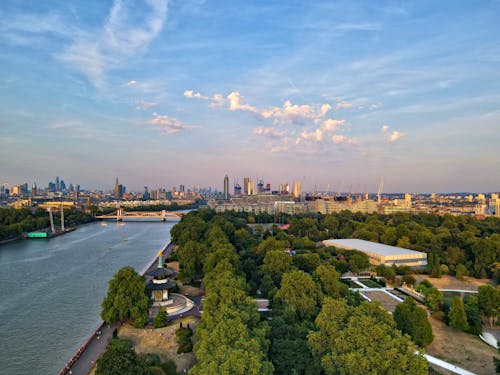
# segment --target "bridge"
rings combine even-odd
[[[157,219],[163,222],[170,220],[179,220],[185,212],[167,212],[166,210],[158,211],[126,211],[120,208],[114,213],[104,215],[96,216],[96,219],[103,220],[111,220],[122,221],[125,219],[128,221],[140,219],[151,219],[155,220]]]

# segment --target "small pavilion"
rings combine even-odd
[[[175,272],[172,268],[164,267],[163,263],[162,250],[158,254],[158,267],[146,273],[146,275],[152,278],[146,285],[147,289],[151,290],[151,298],[153,301],[153,306],[164,306],[171,305],[174,301],[170,297],[169,289],[175,288],[176,284],[171,278],[175,277]]]

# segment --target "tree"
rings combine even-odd
[[[482,319],[481,312],[478,306],[478,300],[477,296],[473,295],[474,296],[468,296],[464,303],[464,307],[467,318],[467,320],[469,327],[468,332],[477,335],[481,334],[482,330]]]
[[[133,349],[131,341],[129,341],[118,339],[113,339],[108,346],[106,351],[97,361],[97,367],[95,373],[97,375],[117,375],[130,374],[145,375],[145,367]]]
[[[325,265],[321,265],[316,268],[315,275],[318,277],[323,293],[328,296],[334,298],[340,298],[348,294],[348,288],[346,284],[342,283],[339,279],[340,275],[333,266]]]
[[[466,267],[462,264],[458,264],[456,267],[455,271],[456,273],[456,278],[459,280],[464,280],[464,276],[468,275],[467,274],[467,270]]]
[[[262,270],[264,274],[269,274],[277,285],[281,280],[282,274],[288,271],[292,262],[292,257],[288,254],[281,250],[273,250],[266,253],[263,262]]]
[[[478,288],[478,305],[483,314],[489,319],[490,325],[492,327],[494,326],[496,318],[497,318],[500,312],[500,289],[495,288],[491,285],[483,285]]]
[[[434,287],[429,287],[431,288],[427,288],[423,291],[424,297],[424,304],[430,308],[431,310],[435,311],[439,310],[439,309],[443,302],[443,296],[441,292],[436,288]]]
[[[319,330],[309,334],[308,341],[313,356],[320,364],[326,374],[380,374],[409,373],[421,375],[428,373],[427,363],[421,354],[415,354],[417,349],[407,336],[403,336],[400,331],[396,329],[394,319],[376,304],[363,303],[358,307],[349,307],[344,299],[337,300],[326,297],[323,302],[323,306],[315,322]]]
[[[450,326],[466,332],[469,328],[463,302],[461,298],[457,296],[452,300],[450,310],[448,314],[449,324]]]
[[[412,298],[408,297],[405,301],[397,305],[393,315],[395,321],[398,329],[400,329],[403,333],[408,334],[417,345],[426,346],[430,344],[433,340],[432,328],[428,319],[427,313],[424,309],[420,308]]]
[[[182,270],[182,274],[184,278],[190,279],[198,277],[202,274],[203,268],[203,261],[207,253],[207,248],[205,244],[193,240],[189,240],[178,248],[179,263]]]
[[[141,276],[131,267],[127,266],[119,270],[110,281],[107,294],[102,303],[101,317],[107,324],[127,319],[136,319],[147,316],[149,304],[149,297],[146,291],[145,278]]]
[[[168,315],[166,310],[163,306],[159,306],[158,311],[155,317],[154,322],[154,328],[162,328],[167,326],[168,324]]]
[[[317,312],[320,300],[320,292],[317,285],[309,274],[307,274],[302,271],[295,270],[284,274],[283,275],[280,288],[275,295],[275,300],[282,303],[287,304],[293,308],[299,317],[307,319],[313,317]]]
[[[294,255],[293,261],[294,265],[298,268],[306,272],[311,273],[318,267],[321,262],[321,260],[319,254],[315,253],[308,253],[304,254],[299,254],[295,256]]]

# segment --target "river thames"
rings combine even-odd
[[[152,262],[158,251],[170,241],[170,230],[175,223],[141,222],[127,222],[122,225],[110,221],[106,227],[96,222],[79,227],[76,231],[48,240],[26,240],[0,246],[0,374],[56,374],[87,339],[101,322],[99,315],[101,302],[106,293],[108,281],[121,267],[130,265],[140,273]]]

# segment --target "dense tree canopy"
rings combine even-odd
[[[417,349],[406,336],[404,336],[395,328],[395,324],[391,316],[385,311],[375,304],[362,303],[359,307],[350,307],[343,299],[335,300],[327,297],[323,302],[323,306],[316,320],[317,331],[309,334],[309,345],[316,360],[320,363],[323,370],[326,374],[398,374],[402,373],[423,374],[428,374],[427,364],[422,355],[415,354]]]
[[[408,297],[405,301],[397,305],[393,315],[397,328],[401,330],[403,334],[408,334],[417,345],[422,346],[428,346],[433,340],[432,328],[429,322],[426,311],[417,305],[413,298]]]
[[[118,271],[110,281],[107,294],[102,303],[101,318],[107,323],[111,323],[127,319],[137,319],[147,316],[149,304],[149,297],[146,290],[145,278],[141,276],[131,267],[124,267]]]

